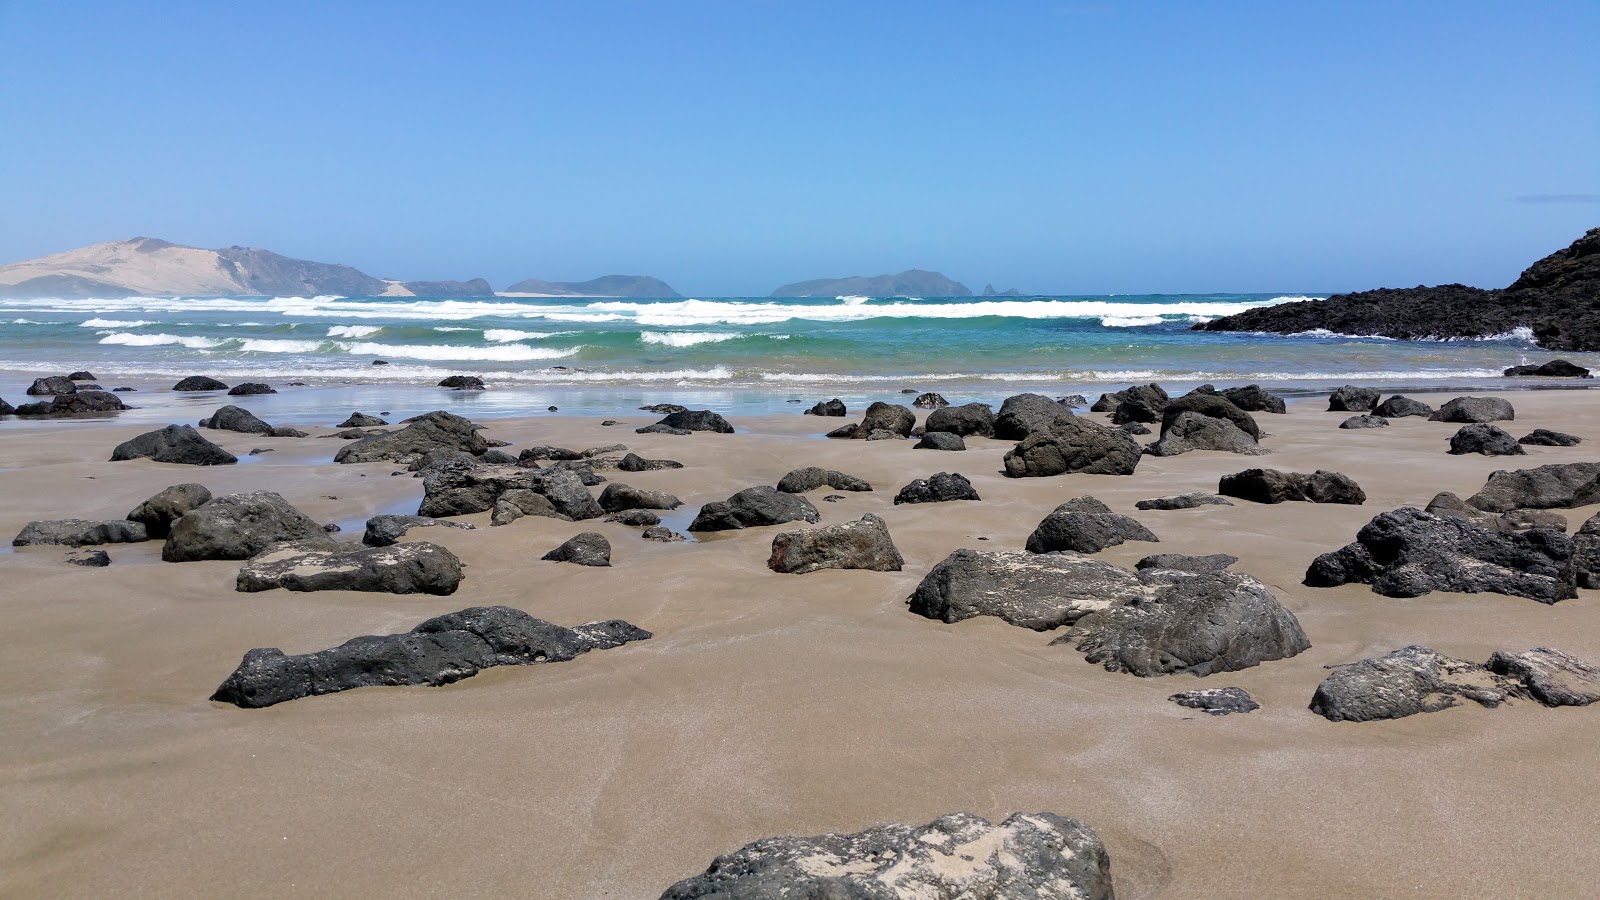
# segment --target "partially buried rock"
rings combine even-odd
[[[1388,419],[1374,414],[1354,416],[1346,419],[1340,423],[1339,428],[1348,430],[1386,427],[1390,424]]]
[[[12,546],[53,545],[78,546],[141,542],[149,539],[145,526],[139,523],[125,520],[113,520],[99,521],[78,519],[29,521],[12,541]]]
[[[251,383],[247,382],[235,386],[228,391],[229,396],[241,396],[271,394],[276,393],[275,389],[264,383]]]
[[[637,527],[645,527],[658,525],[661,521],[659,515],[653,511],[645,509],[630,509],[606,517],[603,521]]]
[[[694,433],[687,429],[674,427],[660,423],[653,424],[641,427],[635,429],[635,433],[642,434],[667,434],[677,436],[687,436]]]
[[[50,400],[24,404],[11,410],[12,414],[25,417],[65,418],[89,414],[115,412],[130,409],[115,394],[99,390],[84,389],[70,394],[58,394]]]
[[[368,686],[426,685],[437,686],[468,678],[489,667],[567,661],[591,650],[608,649],[651,637],[650,633],[620,620],[590,623],[568,630],[507,607],[475,607],[430,619],[405,634],[357,637],[333,649],[302,655],[287,655],[277,648],[252,649],[210,699],[247,708],[259,708],[290,700]]]
[[[717,858],[704,873],[669,886],[659,900],[696,900],[714,898],[733,900],[968,900],[1025,900],[1112,900],[1114,894],[1109,859],[1100,838],[1082,821],[1049,813],[1013,814],[997,826],[969,813],[955,813],[923,826],[885,825],[852,834],[767,838]]]
[[[808,466],[793,470],[785,475],[777,484],[777,491],[794,494],[804,493],[823,487],[829,487],[836,490],[867,492],[873,491],[871,485],[863,479],[845,473],[813,466]]]
[[[1461,518],[1483,527],[1499,531],[1524,531],[1530,528],[1548,528],[1565,533],[1569,525],[1564,516],[1547,510],[1527,509],[1510,510],[1503,513],[1491,513],[1469,505],[1452,492],[1440,492],[1429,502],[1424,511],[1431,514]]]
[[[1135,569],[1139,571],[1150,569],[1164,569],[1205,574],[1212,574],[1224,571],[1239,561],[1238,557],[1227,554],[1213,554],[1201,556],[1170,553],[1147,556],[1136,562]]]
[[[1431,417],[1435,411],[1431,405],[1397,394],[1386,399],[1372,411],[1372,415],[1387,419],[1409,417]]]
[[[368,436],[342,447],[333,460],[341,464],[384,461],[407,464],[435,449],[457,450],[481,456],[489,447],[470,420],[444,411],[434,411],[418,417],[403,428],[392,432]]]
[[[872,429],[866,432],[865,439],[869,441],[903,440],[906,436],[887,429]]]
[[[1576,596],[1572,539],[1554,530],[1538,528],[1521,533],[1492,530],[1460,517],[1434,515],[1408,507],[1377,515],[1357,533],[1355,542],[1315,558],[1303,580],[1310,587],[1329,587],[1352,583],[1368,583],[1377,594],[1394,597],[1420,597],[1435,590],[1469,593],[1490,592],[1553,603]]]
[[[1044,395],[1032,393],[1025,393],[1006,398],[993,422],[993,437],[1005,440],[1023,440],[1033,433],[1076,418],[1069,406],[1061,404]]]
[[[243,592],[258,592],[279,588],[301,592],[328,590],[445,595],[454,593],[463,578],[463,566],[460,560],[446,548],[429,542],[415,542],[378,547],[341,545],[334,547],[307,547],[293,543],[277,545],[250,559],[241,569],[236,579],[236,590]]]
[[[814,506],[802,497],[780,491],[768,486],[758,486],[738,491],[726,501],[714,501],[703,506],[689,527],[690,532],[732,530],[781,524],[794,521],[818,522],[820,517]]]
[[[1526,451],[1511,434],[1495,426],[1487,424],[1469,424],[1458,430],[1450,439],[1448,453],[1452,455],[1479,454],[1489,456],[1524,455]]]
[[[685,536],[673,531],[665,526],[656,525],[644,529],[641,533],[642,539],[660,542],[681,542],[686,540]]]
[[[970,403],[959,406],[948,406],[936,409],[927,416],[924,432],[946,432],[962,436],[974,436],[990,437],[994,436],[994,414],[989,404],[977,403]]]
[[[578,565],[596,567],[609,567],[611,547],[608,540],[601,534],[594,532],[585,532],[577,535],[542,556],[543,560],[573,563]]]
[[[942,502],[958,500],[970,500],[977,501],[981,499],[969,480],[960,474],[939,472],[927,479],[917,479],[906,485],[898,492],[893,501],[895,505]]]
[[[80,381],[95,381],[98,379],[93,374],[85,370],[86,371],[77,371],[68,375],[67,378],[75,382]]]
[[[926,431],[921,437],[913,449],[927,449],[949,451],[963,451],[967,449],[963,438],[959,435],[947,432],[933,431]]]
[[[839,399],[835,398],[831,400],[819,402],[803,413],[807,415],[830,417],[844,417],[847,413],[846,405]]]
[[[1556,649],[1541,647],[1517,654],[1496,650],[1485,665],[1492,673],[1517,680],[1532,698],[1547,706],[1586,706],[1600,700],[1600,668]]]
[[[687,407],[678,404],[666,403],[662,403],[640,407],[639,409],[645,411],[663,415],[687,411]]]
[[[915,398],[912,404],[914,408],[931,409],[937,409],[945,407],[949,405],[948,401],[942,395],[932,392],[927,392],[919,395]]]
[[[863,569],[877,571],[900,571],[904,560],[891,539],[884,520],[869,513],[855,522],[779,534],[774,538],[767,566],[778,573],[801,574],[824,569]]]
[[[1288,411],[1284,400],[1267,392],[1258,385],[1252,384],[1245,386],[1224,389],[1216,393],[1232,402],[1239,408],[1248,412],[1263,412],[1275,414],[1284,414]]]
[[[198,508],[186,513],[174,523],[163,547],[162,558],[170,563],[203,560],[246,560],[280,542],[301,541],[314,545],[331,546],[332,542],[321,525],[292,506],[278,493],[262,491],[216,497]]]
[[[691,432],[733,433],[735,429],[718,413],[708,410],[685,410],[670,413],[656,424],[669,428],[679,429]]]
[[[1313,473],[1284,472],[1270,469],[1256,468],[1221,477],[1217,493],[1259,503],[1274,504],[1289,501],[1301,501],[1317,503],[1362,504],[1366,498],[1364,493],[1354,481],[1341,473],[1319,470]]]
[[[442,379],[437,386],[453,390],[470,390],[479,391],[487,389],[483,381],[479,376],[459,375],[453,375]]]
[[[1491,512],[1505,512],[1516,509],[1572,508],[1600,502],[1600,463],[1580,463],[1541,465],[1535,468],[1510,471],[1503,470],[1492,473],[1483,488],[1465,501],[1472,507]]]
[[[1229,452],[1247,455],[1259,455],[1265,452],[1252,436],[1243,431],[1227,419],[1207,416],[1199,413],[1184,411],[1165,423],[1160,438],[1142,450],[1151,456],[1168,457],[1199,450]]]
[[[1182,692],[1172,695],[1167,699],[1181,706],[1201,710],[1212,716],[1221,716],[1236,713],[1248,713],[1259,709],[1260,705],[1243,689],[1235,687],[1200,689]]]
[[[1057,421],[1052,427],[1030,434],[1004,456],[1005,474],[1010,477],[1043,477],[1069,473],[1124,475],[1133,474],[1142,455],[1140,445],[1127,433],[1069,415],[1068,419]]]
[[[108,553],[102,550],[91,550],[82,552],[65,560],[70,564],[85,567],[105,567],[110,565],[112,560]]]
[[[147,457],[155,462],[201,466],[229,465],[238,463],[235,456],[202,436],[192,426],[170,425],[160,430],[146,433],[118,445],[112,453],[111,461],[123,461]]]
[[[646,459],[630,451],[616,464],[619,470],[629,472],[683,468],[682,464],[674,460],[660,459]]]
[[[960,548],[949,555],[924,577],[908,601],[912,613],[951,624],[977,616],[996,616],[1009,624],[1038,631],[1052,630],[1119,601],[1131,601],[1145,597],[1145,587],[1134,572],[1097,559],[1071,554],[1034,554],[1021,551],[981,551]]]
[[[225,383],[213,378],[205,376],[188,376],[179,381],[171,390],[185,392],[193,392],[227,390],[229,386]]]
[[[1372,410],[1378,403],[1380,395],[1377,390],[1349,385],[1345,385],[1331,393],[1328,411],[1338,411],[1364,413]]]
[[[335,428],[365,428],[388,425],[387,421],[379,417],[368,415],[357,411],[352,414]]]
[[[362,540],[363,544],[370,547],[380,547],[393,545],[412,528],[427,527],[449,527],[467,530],[471,530],[475,527],[468,523],[457,522],[439,518],[420,516],[384,514],[371,517],[366,522]]]
[[[861,428],[869,439],[873,431],[888,431],[901,438],[908,437],[916,423],[914,413],[906,407],[879,401],[870,405],[864,415]]]
[[[1336,669],[1319,684],[1309,709],[1331,720],[1357,722],[1394,719],[1453,708],[1463,699],[1492,709],[1512,698],[1528,698],[1547,706],[1588,705],[1600,698],[1600,669],[1553,648],[1535,648],[1519,655],[1497,650],[1484,665],[1450,657],[1423,646],[1412,645],[1379,657],[1363,659]]]
[[[1502,420],[1513,420],[1515,416],[1513,406],[1502,398],[1458,397],[1447,402],[1429,417],[1431,421],[1470,423],[1484,423]]]
[[[1517,443],[1528,446],[1552,446],[1563,447],[1574,446],[1582,442],[1580,437],[1570,434],[1539,428],[1518,439]]]
[[[1136,502],[1135,507],[1141,510],[1168,510],[1189,509],[1209,505],[1233,506],[1232,502],[1218,495],[1200,492],[1195,492],[1168,497],[1147,499]]]
[[[1118,426],[1120,430],[1130,435],[1139,436],[1144,436],[1152,433],[1151,429],[1142,423],[1136,422],[1129,422]]]
[[[1542,377],[1591,378],[1590,370],[1563,359],[1556,359],[1540,364],[1527,364],[1510,367],[1504,370],[1503,375],[1509,377],[1527,376]]]
[[[672,510],[682,505],[682,501],[676,496],[666,492],[646,490],[619,483],[609,483],[598,498],[598,503],[604,511],[613,513],[633,509]]]
[[[235,405],[227,405],[220,408],[211,416],[199,422],[200,427],[244,433],[266,435],[272,431],[272,427],[249,411]]]
[[[151,538],[165,538],[170,532],[172,524],[184,515],[202,506],[213,498],[208,488],[196,483],[185,483],[168,487],[147,499],[127,514],[128,520],[142,524]]]
[[[1113,512],[1099,500],[1089,495],[1064,502],[1043,519],[1028,538],[1026,548],[1029,553],[1047,553],[1066,550],[1084,553],[1093,553],[1129,540],[1159,542],[1158,538],[1137,520]]]

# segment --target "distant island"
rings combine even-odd
[[[852,296],[883,297],[960,297],[973,296],[973,292],[965,285],[950,279],[938,272],[911,269],[893,275],[863,276],[829,279],[817,279],[780,286],[771,293],[771,297],[794,298]]]
[[[503,293],[509,295],[636,298],[661,299],[681,298],[679,294],[663,281],[651,276],[619,275],[608,275],[582,282],[553,282],[530,278],[510,286]]]
[[[986,284],[982,296],[989,297],[999,296],[1010,297],[1014,297],[1021,296],[1020,290],[1013,288],[1002,291],[996,291],[992,284]]]

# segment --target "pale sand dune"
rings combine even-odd
[[[0,285],[16,284],[34,277],[52,275],[73,275],[96,281],[106,281],[125,286],[130,293],[158,295],[218,295],[240,291],[242,286],[238,279],[222,268],[216,251],[182,246],[151,239],[133,239],[100,243],[86,247],[12,264],[0,265]]]
[[[1453,426],[1405,418],[1382,430],[1338,431],[1343,415],[1300,403],[1289,416],[1258,415],[1273,454],[1255,459],[1207,452],[1141,462],[1137,475],[1008,480],[997,474],[1007,442],[971,440],[966,454],[911,450],[911,443],[813,440],[840,420],[795,416],[734,420],[748,435],[646,436],[567,417],[491,423],[492,437],[581,448],[621,441],[644,455],[681,459],[687,469],[609,475],[684,498],[680,531],[698,505],[811,463],[866,477],[878,490],[818,506],[825,524],[882,514],[907,561],[906,571],[776,575],[763,567],[775,529],[756,529],[674,546],[645,542],[625,526],[525,518],[503,528],[420,530],[407,537],[449,545],[470,567],[454,597],[233,592],[234,562],[162,564],[158,544],[112,547],[109,570],[64,566],[62,550],[36,546],[0,556],[0,612],[7,636],[0,677],[0,894],[8,896],[424,896],[650,897],[752,839],[927,820],[946,812],[1052,811],[1085,819],[1106,839],[1120,898],[1589,896],[1600,877],[1594,846],[1600,835],[1600,710],[1518,704],[1492,711],[1470,706],[1393,722],[1331,724],[1305,709],[1324,667],[1418,642],[1471,660],[1545,644],[1600,661],[1600,611],[1594,591],[1554,606],[1494,594],[1385,599],[1360,586],[1314,590],[1298,584],[1312,557],[1347,542],[1372,515],[1449,490],[1468,496],[1493,469],[1592,459],[1600,434],[1600,394],[1514,393],[1516,435],[1540,426],[1578,433],[1587,443],[1504,460],[1444,454]],[[1234,553],[1293,608],[1315,646],[1297,657],[1219,676],[1142,679],[1104,671],[1043,635],[982,618],[947,627],[908,613],[903,600],[929,568],[955,548],[1015,548],[1056,503],[1086,493],[1139,517],[1163,542],[1122,544],[1101,555],[1123,565],[1151,552]],[[165,485],[198,480],[217,493],[273,488],[322,522],[356,519],[420,497],[421,484],[386,465],[329,466],[339,442],[212,434],[232,451],[278,447],[254,463],[214,470],[103,460],[138,427],[80,423],[12,430],[0,422],[0,536],[37,517],[117,517]],[[246,711],[205,700],[251,646],[310,652],[361,634],[405,631],[431,614],[499,602],[564,625],[619,616],[655,632],[655,639],[556,665],[498,668],[446,688],[369,688]],[[1133,513],[1136,499],[1215,487],[1219,475],[1253,466],[1347,472],[1368,491],[1367,506],[1253,505]],[[968,475],[984,502],[892,507],[899,486],[942,469]],[[1177,690],[1244,686],[1264,705],[1257,713],[1213,719],[1165,700]],[[576,532],[592,528],[611,538],[614,569],[563,566],[537,557]],[[1596,508],[1568,512],[1574,529]],[[629,411],[630,427],[656,417]]]

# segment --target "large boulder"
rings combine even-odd
[[[591,623],[568,629],[531,617],[523,611],[505,607],[474,607],[426,620],[409,632],[395,635],[358,637],[332,649],[301,655],[287,655],[277,648],[253,648],[210,699],[247,708],[260,708],[290,700],[368,686],[424,685],[437,686],[463,680],[488,667],[567,661],[590,650],[611,648],[651,637],[650,633],[620,620]]]
[[[1346,385],[1335,390],[1330,396],[1329,411],[1337,411],[1363,413],[1370,411],[1378,404],[1380,394],[1376,389]]]
[[[1081,821],[1049,813],[1015,813],[997,826],[968,812],[943,816],[925,826],[885,825],[852,834],[767,838],[717,858],[704,873],[674,884],[662,894],[660,900],[957,900],[1113,900],[1109,858],[1097,834]]]
[[[1287,411],[1285,402],[1282,398],[1272,395],[1256,384],[1224,389],[1215,392],[1235,404],[1238,408],[1247,412],[1263,412],[1275,414],[1285,414]]]
[[[893,501],[894,505],[943,502],[958,500],[970,500],[975,501],[982,500],[969,480],[960,474],[940,472],[926,479],[916,479],[905,486],[897,493]]]
[[[1463,427],[1450,437],[1448,453],[1452,455],[1479,454],[1489,456],[1524,455],[1526,452],[1514,437],[1504,430],[1489,424],[1470,424]]]
[[[913,401],[912,407],[926,409],[939,409],[950,405],[947,399],[940,394],[935,392],[925,392],[917,396]]]
[[[469,458],[443,460],[422,469],[424,496],[419,506],[417,515],[431,517],[444,517],[470,514],[489,511],[503,494],[517,490],[532,491],[552,474],[546,470],[531,470],[510,466],[480,465]],[[566,471],[565,476],[577,481],[577,488],[583,488],[578,476]]]
[[[924,424],[924,432],[946,432],[962,436],[972,436],[993,437],[995,417],[992,409],[988,404],[972,402],[959,406],[949,406],[935,409],[928,415]]]
[[[1032,393],[1025,393],[1006,398],[993,422],[993,437],[1005,440],[1023,440],[1033,433],[1076,418],[1071,408],[1043,395]]]
[[[389,462],[408,464],[436,449],[458,450],[476,455],[482,455],[490,446],[470,420],[444,411],[435,411],[416,418],[404,428],[392,432],[366,437],[348,444],[340,449],[333,460],[338,463]]]
[[[66,395],[76,393],[78,389],[77,385],[67,376],[49,376],[35,379],[31,385],[26,389],[26,395],[37,396]]]
[[[1383,401],[1372,410],[1371,415],[1386,419],[1409,417],[1431,417],[1435,412],[1434,408],[1427,404],[1404,396],[1396,394]]]
[[[1600,668],[1556,649],[1540,647],[1519,654],[1495,650],[1485,665],[1450,657],[1423,646],[1412,645],[1379,657],[1364,659],[1337,668],[1317,687],[1309,709],[1333,721],[1369,721],[1399,718],[1456,707],[1462,698],[1492,709],[1513,698],[1533,700],[1547,706],[1586,706],[1600,699]]]
[[[1049,428],[1027,436],[1004,456],[1005,474],[1010,477],[1040,477],[1071,473],[1129,475],[1133,473],[1141,456],[1141,447],[1128,433],[1069,415]]]
[[[1130,540],[1158,542],[1159,538],[1136,520],[1113,512],[1102,502],[1090,495],[1066,501],[1046,516],[1029,536],[1026,545],[1027,552],[1040,554],[1066,550],[1083,553],[1094,553]]]
[[[76,519],[29,521],[11,542],[13,546],[47,545],[84,546],[108,544],[141,542],[149,539],[145,526],[139,523],[125,520],[100,521]]]
[[[1493,472],[1482,489],[1465,501],[1475,508],[1491,512],[1505,512],[1516,509],[1572,508],[1600,502],[1600,463],[1580,463],[1551,464],[1529,469]]]
[[[1157,457],[1170,457],[1197,450],[1229,452],[1247,455],[1259,455],[1265,452],[1252,436],[1241,430],[1228,419],[1207,416],[1196,412],[1185,411],[1164,423],[1160,438],[1144,448],[1143,452]]]
[[[1493,592],[1553,603],[1576,596],[1572,539],[1554,530],[1538,528],[1519,533],[1494,530],[1455,516],[1439,516],[1408,507],[1378,515],[1358,532],[1354,543],[1315,558],[1304,579],[1307,586],[1328,587],[1351,583],[1368,583],[1377,594],[1394,597],[1416,597],[1436,590],[1469,593]]]
[[[1298,654],[1311,646],[1295,616],[1258,579],[1229,572],[1205,574],[1150,568],[1138,576],[1147,584],[1148,596],[1140,602],[1115,604],[1080,618],[1069,631],[1051,644],[1075,644],[1090,663],[1099,663],[1109,671],[1127,672],[1141,677],[1185,673],[1203,676],[1226,671],[1235,671]]]
[[[237,464],[237,457],[203,437],[190,425],[170,425],[160,430],[145,433],[118,445],[113,451],[110,461],[121,461],[144,458],[163,463],[205,466]]]
[[[389,425],[387,421],[381,418],[355,411],[347,419],[335,427],[344,429],[353,428],[366,428]]]
[[[1517,440],[1518,443],[1527,446],[1547,446],[1566,447],[1579,445],[1582,439],[1575,435],[1542,428],[1537,428]]]
[[[669,413],[656,424],[669,428],[693,432],[733,433],[735,429],[727,420],[718,413],[708,410],[685,410]]]
[[[1547,377],[1588,378],[1592,377],[1589,369],[1577,365],[1565,359],[1556,359],[1540,364],[1527,364],[1510,367],[1504,370],[1503,375],[1507,377]]]
[[[228,390],[228,396],[243,396],[273,394],[278,392],[273,388],[265,383],[256,383],[246,382],[235,386]]]
[[[1178,418],[1186,413],[1226,420],[1248,435],[1253,441],[1260,439],[1260,431],[1255,419],[1224,396],[1209,394],[1191,394],[1166,402],[1161,418],[1162,426],[1161,430],[1163,437]]]
[[[802,574],[823,569],[862,569],[876,571],[901,571],[904,560],[892,540],[884,521],[877,516],[869,514],[854,522],[778,534],[774,539],[768,565],[773,571],[788,574]]]
[[[475,526],[470,524],[431,517],[388,514],[381,514],[367,519],[361,543],[370,547],[381,547],[393,545],[412,528],[423,527],[449,527],[470,530]]]
[[[779,491],[772,487],[764,485],[740,490],[725,501],[715,501],[704,505],[687,530],[704,532],[759,527],[802,521],[814,524],[821,518],[814,506],[803,497]]]
[[[847,407],[840,399],[834,398],[828,401],[820,401],[803,413],[809,415],[828,417],[844,417],[847,413]]]
[[[141,503],[126,515],[128,520],[142,524],[151,538],[165,538],[170,532],[172,524],[184,515],[212,500],[212,495],[208,489],[198,483],[184,483],[166,488]]]
[[[308,542],[308,546],[334,545],[322,526],[291,505],[280,494],[262,491],[215,497],[205,504],[185,514],[174,522],[163,547],[162,558],[169,563],[216,559],[243,560],[253,557],[277,543],[288,541]]]
[[[1111,413],[1111,421],[1114,425],[1132,422],[1153,423],[1162,421],[1166,409],[1170,402],[1169,395],[1159,384],[1153,384],[1132,386],[1116,394],[1118,400],[1114,409]]]
[[[413,594],[449,595],[455,592],[464,575],[462,562],[448,549],[428,541],[377,547],[346,545],[309,547],[295,543],[277,545],[251,558],[241,569],[236,578],[236,591],[257,592],[280,588],[300,592],[335,590]]]
[[[805,493],[825,486],[837,490],[857,492],[872,491],[871,485],[863,479],[845,473],[813,466],[808,466],[793,470],[785,475],[777,484],[777,490],[787,493]]]
[[[1273,504],[1290,501],[1360,505],[1366,500],[1364,492],[1352,479],[1340,473],[1321,470],[1311,473],[1284,472],[1272,469],[1255,468],[1221,477],[1217,493],[1258,503]]]
[[[225,383],[216,379],[205,376],[187,376],[174,385],[172,390],[182,392],[195,392],[226,390],[230,387]]]
[[[468,390],[481,391],[487,389],[481,377],[466,375],[451,375],[438,382],[437,386],[453,390]]]
[[[632,509],[670,510],[682,506],[682,501],[676,496],[666,492],[643,489],[620,483],[608,483],[598,499],[599,506],[606,512],[611,513]]]
[[[868,407],[860,424],[862,430],[869,436],[875,431],[889,431],[900,437],[908,437],[916,424],[915,415],[911,410],[903,406],[877,401]]]
[[[1115,602],[1144,598],[1145,589],[1135,573],[1098,559],[1072,554],[1035,554],[1022,551],[982,551],[960,548],[941,561],[923,578],[909,600],[910,612],[950,624],[978,616],[993,616],[1016,626],[1044,632],[1072,623],[1089,613],[1106,608]]]
[[[1429,417],[1430,421],[1469,423],[1484,423],[1503,420],[1514,420],[1515,414],[1512,405],[1502,398],[1490,397],[1458,397],[1447,402]]]
[[[244,433],[266,435],[272,431],[272,427],[249,411],[235,405],[227,405],[220,408],[209,417],[199,421],[199,427]]]
[[[551,561],[566,562],[589,567],[609,567],[611,546],[604,536],[595,532],[583,532],[569,539],[554,549],[543,555],[541,559]]]

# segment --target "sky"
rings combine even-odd
[[[0,262],[141,234],[204,247],[249,245],[401,279],[580,280],[611,273],[658,275],[685,294],[758,296],[793,280],[929,268],[966,283],[1042,293],[1317,292],[1447,282],[1503,287],[1528,264],[1600,224],[1600,2],[1231,3],[1227,2],[630,2],[58,3],[0,0]]]

